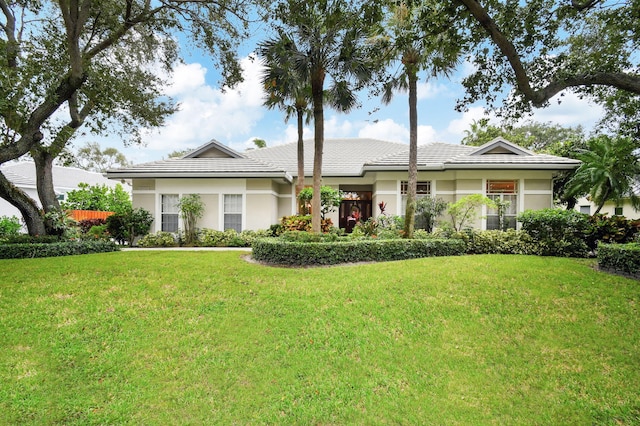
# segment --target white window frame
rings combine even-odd
[[[244,198],[243,194],[223,194],[222,200],[223,226],[223,230],[230,229],[234,229],[238,232],[241,232],[243,228],[243,214]],[[234,207],[230,202],[228,203],[227,197],[238,197],[239,201],[239,207],[236,202]],[[232,214],[236,220],[231,220]],[[236,219],[239,215],[239,221]]]
[[[505,214],[505,219],[509,218],[512,225],[507,228],[511,228],[516,229],[517,225],[516,219],[519,209],[519,198],[518,196],[520,183],[518,179],[487,179],[485,185],[485,192],[487,197],[495,201],[510,201],[510,203]],[[498,229],[493,227],[489,228],[489,218],[497,218],[498,214],[497,209],[487,209],[486,216],[486,229]],[[490,187],[495,183],[513,183],[513,190],[503,190],[492,188]]]
[[[431,196],[432,192],[432,181],[417,181],[416,203],[419,199]],[[405,216],[406,211],[406,207],[408,187],[408,181],[400,181],[400,216]]]
[[[180,227],[179,214],[179,209],[178,205],[180,196],[177,194],[160,194],[160,209],[161,213],[160,218],[160,230],[166,232],[178,232]],[[173,202],[169,201],[169,197],[175,197]],[[175,222],[175,228],[172,226]],[[170,218],[172,222],[168,222]],[[164,200],[166,196],[167,201]]]

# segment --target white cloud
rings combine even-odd
[[[462,114],[462,117],[451,120],[446,130],[447,133],[454,137],[458,138],[458,143],[464,135],[465,130],[469,130],[473,121],[477,121],[484,118],[488,118],[483,107],[472,107]]]
[[[548,107],[534,110],[533,116],[528,118],[529,121],[546,122],[550,122],[564,126],[573,126],[582,125],[587,131],[593,128],[598,121],[603,117],[604,111],[602,107],[591,103],[585,99],[581,99],[574,93],[567,92],[563,97],[557,96],[552,99],[551,103]]]
[[[351,121],[347,119],[348,115],[344,115],[340,116],[336,115],[331,115],[327,118],[329,119],[325,118],[324,125],[325,138],[342,138],[349,137],[353,134],[355,130],[355,126]]]
[[[436,98],[446,92],[447,92],[447,88],[443,85],[430,82],[422,82],[417,84],[417,101],[428,99],[432,99]]]
[[[373,122],[365,124],[358,132],[358,137],[363,138],[371,138],[397,142],[408,143],[409,137],[409,130],[404,126],[397,123],[391,119],[387,119],[383,120],[380,120],[374,123]]]
[[[437,132],[432,126],[428,125],[419,125],[417,131],[418,129],[418,144],[424,144],[434,142],[439,142],[440,140]]]
[[[199,64],[190,64],[177,66],[171,84],[167,92],[179,102],[179,111],[170,117],[162,128],[143,132],[143,138],[147,149],[167,152],[196,147],[214,138],[224,143],[239,139],[246,139],[253,131],[254,127],[264,114],[262,88],[259,77],[262,67],[259,62],[245,58],[241,61],[245,80],[235,88],[224,91],[205,83],[206,68]]]

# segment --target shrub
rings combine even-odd
[[[586,243],[592,251],[597,247],[598,242],[625,244],[634,240],[634,236],[640,232],[640,220],[628,220],[622,216],[618,216],[608,217],[602,213],[588,217],[588,221],[590,226],[586,235]]]
[[[597,258],[599,267],[614,272],[628,274],[640,280],[640,244],[634,243],[629,244],[600,244],[598,248]]]
[[[92,226],[89,230],[85,235],[85,237],[87,237],[95,239],[110,240],[111,239],[111,235],[109,233],[107,229],[107,225],[105,223],[104,225],[100,225]]]
[[[159,231],[154,234],[148,234],[143,237],[137,242],[140,247],[174,247],[179,245],[174,234],[169,232]]]
[[[20,235],[14,236],[7,239],[6,244],[46,244],[57,243],[63,241],[68,241],[68,239],[64,237],[53,235],[43,235],[33,236],[26,234],[22,234]]]
[[[2,216],[0,219],[0,239],[4,239],[17,236],[22,226],[18,217],[14,216],[10,217],[6,216]]]
[[[530,235],[535,246],[535,254],[545,256],[580,257],[587,257],[589,250],[585,242],[585,236],[589,228],[588,216],[573,210],[551,209],[536,210],[528,210],[518,215],[518,221],[522,223],[522,228]]]
[[[132,247],[134,240],[137,236],[147,234],[153,221],[153,216],[147,210],[140,208],[136,208],[112,215],[107,218],[107,228],[109,232],[115,240],[121,243],[126,242]]]
[[[282,232],[291,231],[306,231],[308,232],[312,230],[311,219],[312,221],[311,215],[295,215],[291,216],[286,216],[281,219],[282,228]],[[330,232],[333,227],[333,221],[329,218],[327,219],[321,219],[321,230],[324,234]]]
[[[536,247],[530,235],[525,231],[517,231],[513,229],[509,229],[505,231],[496,230],[478,231],[472,231],[458,234],[457,238],[462,239],[466,244],[466,253],[471,254],[522,254],[524,255],[536,253]]]
[[[115,243],[108,241],[99,240],[91,241],[79,240],[77,241],[61,241],[50,243],[37,243],[29,244],[21,243],[0,245],[0,259],[35,258],[97,253],[110,252],[119,250]]]
[[[95,226],[107,225],[106,224],[106,219],[98,218],[94,218],[96,219],[85,219],[78,222],[78,225],[82,233],[88,233],[91,228]]]
[[[250,247],[256,239],[271,237],[271,232],[267,230],[260,230],[256,231],[250,230],[245,230],[239,233],[233,229],[229,229],[222,231],[207,229],[203,229],[200,234],[199,241],[199,245],[209,247]]]
[[[268,238],[257,240],[253,246],[253,258],[270,264],[296,266],[319,265],[327,265],[343,263],[369,261],[386,261],[435,256],[442,256],[459,255],[464,253],[465,246],[463,242],[458,240],[439,240],[435,239],[423,240],[412,239],[380,240],[345,240],[333,242],[291,242],[283,239]]]

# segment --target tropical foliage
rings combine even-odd
[[[308,82],[310,87],[314,119],[314,145],[312,210],[318,212],[321,208],[322,158],[324,142],[324,108],[325,104],[339,111],[346,112],[357,106],[356,90],[371,80],[376,52],[368,42],[372,29],[380,18],[377,5],[364,1],[328,0],[305,2],[286,0],[279,4],[275,12],[275,25],[276,37],[267,45],[277,45],[279,49],[278,56],[289,58],[288,62],[298,75],[297,82]],[[315,214],[312,218],[312,228],[314,232],[321,233],[321,217]],[[325,84],[329,85],[325,93]]]
[[[131,208],[132,204],[131,198],[128,192],[124,190],[121,184],[116,184],[115,188],[102,184],[90,185],[86,183],[79,183],[78,189],[72,190],[66,193],[66,200],[61,203],[62,210],[85,210],[106,211],[121,212]]]
[[[569,194],[576,196],[588,194],[597,207],[594,214],[598,214],[607,201],[612,201],[618,205],[625,199],[629,199],[634,208],[640,209],[640,197],[635,193],[634,188],[640,175],[640,165],[637,151],[638,147],[635,141],[630,138],[622,137],[614,138],[606,135],[602,135],[588,140],[588,149],[581,151],[577,157],[583,162],[567,184]]]

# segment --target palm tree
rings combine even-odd
[[[313,170],[312,229],[314,233],[321,233],[321,202],[320,191],[322,180],[322,157],[324,142],[324,104],[327,103],[338,111],[347,112],[358,105],[355,92],[372,78],[371,59],[371,52],[367,43],[368,33],[377,18],[377,14],[368,12],[377,5],[366,2],[351,2],[344,0],[295,1],[287,0],[281,6],[277,13],[283,25],[278,29],[278,38],[296,73],[300,75],[302,81],[308,81],[311,91],[314,121],[314,161]],[[325,95],[325,80],[330,80],[329,96]]]
[[[638,148],[636,143],[632,139],[623,137],[614,138],[604,135],[588,140],[588,149],[583,151],[577,156],[582,162],[567,185],[567,191],[574,196],[589,194],[597,207],[594,214],[598,214],[607,201],[613,201],[618,204],[625,198],[629,198],[633,206],[636,210],[640,209],[640,198],[633,192],[633,187],[640,174],[640,165],[637,152]]]
[[[295,115],[297,119],[297,165],[296,198],[304,186],[305,173],[304,166],[304,143],[303,136],[304,124],[309,124],[312,116],[311,103],[311,89],[307,75],[295,71],[288,54],[291,49],[292,40],[283,33],[281,38],[268,40],[260,44],[258,50],[259,55],[263,57],[266,69],[262,77],[262,83],[267,95],[264,105],[270,109],[279,108],[285,112],[285,122]],[[301,210],[301,203],[298,201],[298,214]]]
[[[409,126],[410,130],[407,199],[405,212],[404,233],[404,238],[413,238],[415,223],[418,172],[417,167],[417,127],[418,123],[417,106],[417,84],[419,71],[428,69],[434,77],[439,74],[448,74],[457,62],[457,48],[451,46],[452,38],[447,35],[446,27],[435,23],[438,16],[436,11],[430,11],[423,3],[410,0],[406,0],[392,5],[387,27],[390,34],[383,35],[390,41],[389,48],[391,58],[397,55],[401,57],[402,69],[401,74],[392,78],[384,85],[383,102],[388,104],[392,99],[394,90],[408,91],[409,111]],[[426,21],[427,25],[423,26]]]

